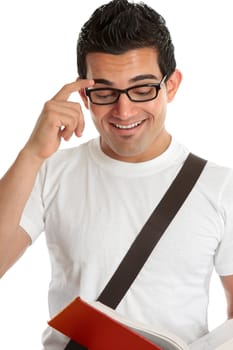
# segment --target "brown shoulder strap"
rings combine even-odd
[[[126,293],[162,235],[180,208],[198,179],[207,161],[190,153],[180,171],[174,180],[158,205],[155,209],[146,223],[138,235],[112,277],[100,295],[98,300],[112,308],[116,308],[119,303]]]

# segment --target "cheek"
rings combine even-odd
[[[93,122],[97,130],[101,133],[102,129],[104,128],[105,114],[102,109],[103,108],[99,108],[99,106],[94,106],[96,107],[90,106],[89,105],[90,114]]]
[[[156,114],[162,118],[162,119],[165,118],[167,108],[168,100],[168,96],[166,91],[165,89],[159,92],[161,92],[161,93],[158,100],[156,102],[158,103],[154,106],[155,108]]]
[[[163,98],[159,98],[152,101],[150,102],[152,103],[148,106],[147,111],[151,115],[157,120],[162,118],[166,111],[166,104]]]
[[[110,111],[109,107],[105,106],[91,105],[90,103],[88,109],[89,107],[90,113],[92,118],[95,123],[100,124],[106,120],[110,113]]]

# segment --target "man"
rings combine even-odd
[[[51,317],[78,295],[88,300],[96,299],[112,275],[139,231],[167,189],[181,167],[188,154],[188,150],[177,142],[166,130],[165,123],[167,104],[173,100],[181,82],[181,73],[177,70],[171,38],[163,18],[153,10],[144,4],[131,3],[125,0],[114,0],[96,10],[88,22],[83,26],[78,42],[77,50],[79,78],[75,82],[65,85],[44,107],[30,138],[5,176],[0,181],[0,274],[4,274],[41,232],[45,231],[52,267],[52,277],[49,293]],[[143,268],[138,277],[118,307],[118,311],[130,319],[165,328],[190,343],[208,331],[207,316],[209,281],[214,267],[221,277],[228,304],[227,317],[233,317],[233,260],[232,256],[233,240],[232,200],[233,186],[232,170],[212,164],[208,164],[194,189]],[[80,104],[68,101],[70,94],[77,91],[89,112],[101,137],[76,148],[58,151],[61,139],[69,140],[73,134],[80,137],[84,128],[84,119]],[[69,340],[48,327],[43,336],[44,350],[63,349]]]

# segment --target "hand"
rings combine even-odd
[[[79,137],[81,136],[84,128],[84,118],[80,104],[75,102],[67,101],[72,92],[80,92],[81,90],[94,85],[94,80],[78,79],[77,81],[66,85],[50,100],[46,102],[40,116],[30,137],[25,147],[28,150],[35,156],[36,156],[43,160],[52,155],[58,148],[62,138],[65,140],[69,140],[73,134]]]

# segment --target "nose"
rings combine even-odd
[[[135,102],[131,101],[127,95],[128,94],[122,93],[119,97],[118,101],[113,105],[113,113],[112,111],[113,116],[123,119],[126,119],[135,114],[137,109]]]

